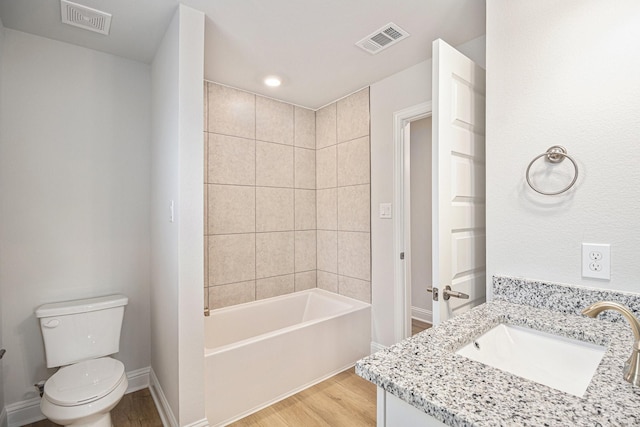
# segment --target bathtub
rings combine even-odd
[[[219,426],[228,424],[319,382],[351,366],[359,359],[370,353],[371,308],[369,304],[318,289],[313,289],[211,311],[210,317],[205,317],[205,403],[207,419],[211,426]]]

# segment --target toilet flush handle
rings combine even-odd
[[[43,324],[44,327],[49,328],[54,328],[58,326],[59,326],[60,322],[58,319],[52,319],[54,320],[50,320]]]

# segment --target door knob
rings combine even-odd
[[[439,292],[438,288],[433,287],[435,288],[428,287],[427,289],[426,287],[427,292],[433,293],[432,294],[432,300],[434,301],[438,301],[438,292]]]
[[[456,291],[452,291],[450,285],[446,285],[444,290],[443,293],[443,299],[445,300],[449,300],[451,296],[452,297],[464,299],[469,299],[469,295],[461,292]]]

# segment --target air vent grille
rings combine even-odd
[[[410,34],[393,23],[389,23],[356,43],[357,46],[370,53],[375,54],[382,50],[387,48],[409,36]]]
[[[61,17],[63,23],[107,35],[109,34],[111,19],[112,15],[104,12],[81,5],[65,0],[61,0]]]

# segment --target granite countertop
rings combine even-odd
[[[627,322],[613,322],[503,301],[491,301],[461,315],[363,359],[356,363],[356,373],[399,398],[450,426],[545,426],[619,426],[640,425],[640,387],[634,387],[622,379],[623,364],[631,354],[633,335]],[[606,352],[591,382],[582,398],[549,387],[456,355],[455,351],[499,323],[522,326],[606,346]]]

